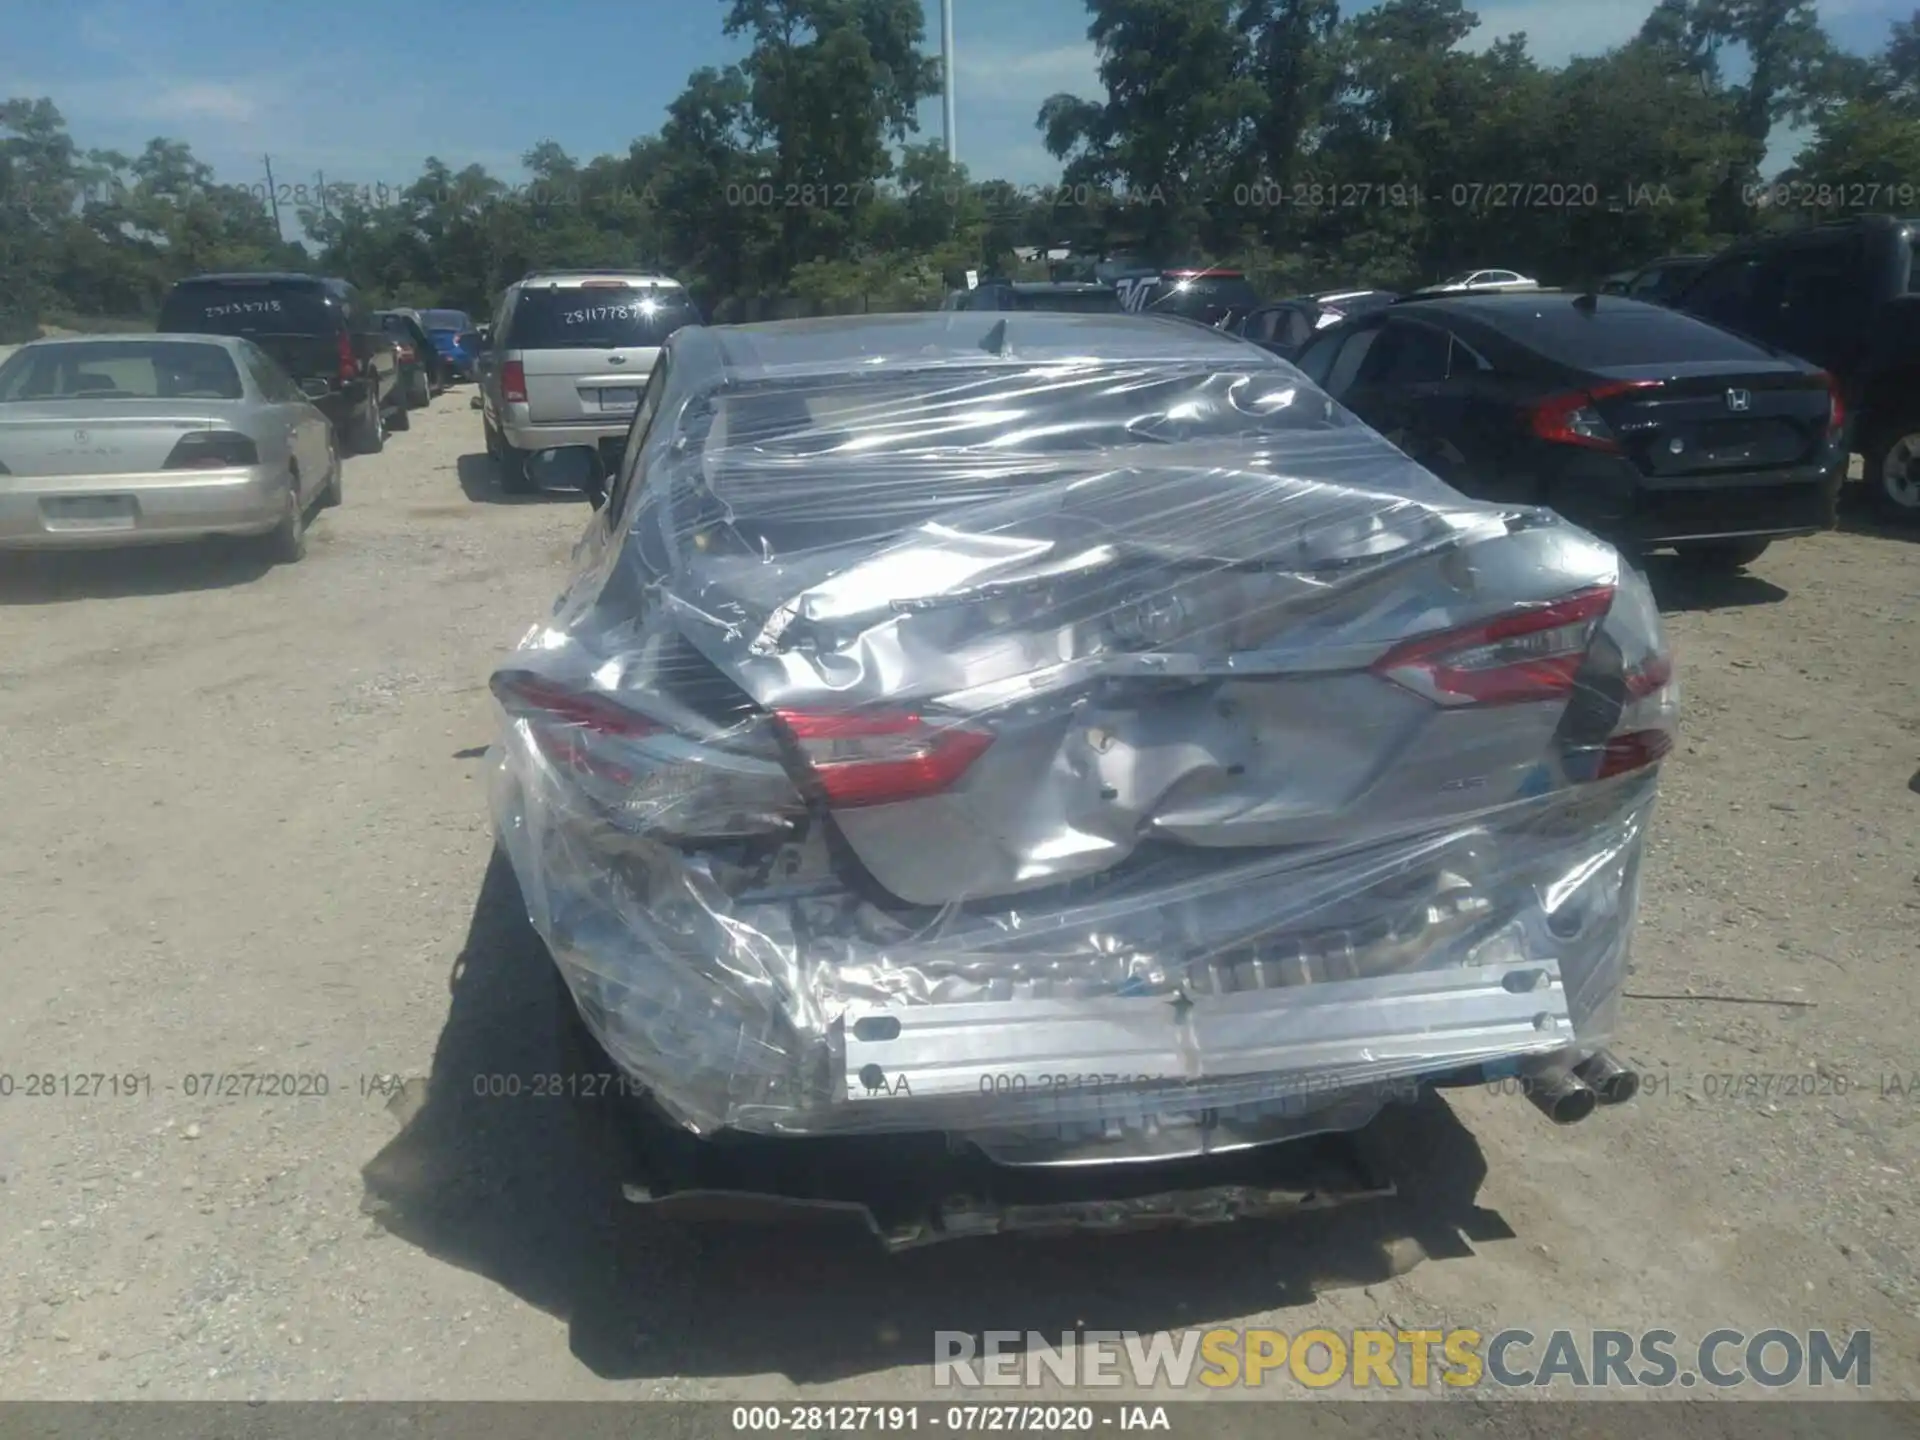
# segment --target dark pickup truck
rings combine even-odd
[[[358,291],[344,280],[296,273],[263,272],[197,275],[178,282],[163,301],[157,326],[158,332],[245,336],[280,362],[298,383],[317,378],[327,381],[328,391],[314,400],[348,448],[357,453],[376,453],[384,447],[388,414],[403,409],[406,400],[397,344]]]
[[[1837,380],[1848,415],[1851,450],[1863,457],[1864,475],[1876,508],[1888,519],[1920,525],[1920,264],[1916,260],[1920,221],[1874,215],[1745,241],[1718,255],[1673,301],[1676,307],[1822,367]]]

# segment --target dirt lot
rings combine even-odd
[[[1705,586],[1659,571],[1687,694],[1686,734],[1667,774],[1622,1051],[1650,1073],[1649,1094],[1565,1131],[1511,1097],[1457,1092],[1405,1162],[1411,1199],[1317,1220],[1118,1241],[964,1243],[888,1262],[850,1233],[706,1241],[609,1214],[594,1165],[543,1101],[477,1100],[472,1075],[551,1068],[549,994],[490,856],[482,779],[489,665],[549,606],[585,508],[575,497],[502,503],[461,391],[441,399],[382,455],[349,462],[346,506],[319,518],[305,564],[269,571],[199,552],[103,557],[52,566],[0,560],[0,858],[7,943],[0,1063],[16,1090],[0,1103],[0,1393],[11,1397],[522,1398],[924,1393],[934,1329],[1161,1329],[1213,1323],[1668,1328],[1693,1339],[1717,1326],[1873,1328],[1877,1394],[1920,1396],[1920,1060],[1914,977],[1920,953],[1920,545],[1855,529],[1777,547],[1745,577]],[[325,1076],[325,1097],[189,1097],[190,1076],[247,1069]],[[25,1075],[148,1075],[139,1096],[26,1098]]]

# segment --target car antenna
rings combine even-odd
[[[1005,319],[1000,319],[980,342],[980,347],[989,354],[997,356],[1004,355],[1006,350],[1007,324]]]

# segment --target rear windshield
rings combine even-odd
[[[423,322],[429,330],[465,331],[473,328],[470,318],[462,312],[452,310],[433,309],[422,312]]]
[[[1122,310],[1116,291],[1066,291],[1030,292],[1014,291],[1014,308],[1025,311],[1039,311],[1069,313],[1116,313]]]
[[[1576,368],[1591,369],[1667,362],[1720,361],[1752,361],[1768,358],[1764,350],[1712,324],[1675,311],[1651,308],[1607,308],[1604,302],[1589,316],[1568,308],[1535,314],[1507,330],[1512,338],[1549,359]]]
[[[0,403],[46,400],[80,399],[104,401],[172,399],[238,400],[244,397],[240,377],[231,356],[220,346],[177,341],[139,340],[58,343],[22,350],[0,368]]]
[[[263,334],[332,334],[341,322],[320,289],[271,283],[230,283],[181,285],[164,301],[158,327],[166,331],[240,335]]]
[[[1212,322],[1228,312],[1243,313],[1261,304],[1257,291],[1242,277],[1198,277],[1192,279],[1164,281],[1157,287],[1147,304],[1148,311],[1182,316]]]
[[[657,347],[681,326],[697,323],[699,318],[685,292],[657,287],[598,287],[568,286],[523,290],[509,325],[508,346],[518,349]]]

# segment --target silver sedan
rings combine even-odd
[[[0,366],[0,549],[80,549],[228,536],[256,537],[283,563],[302,558],[308,513],[341,500],[341,461],[331,425],[284,369],[246,338],[218,336],[112,335],[41,340],[25,345]]]

